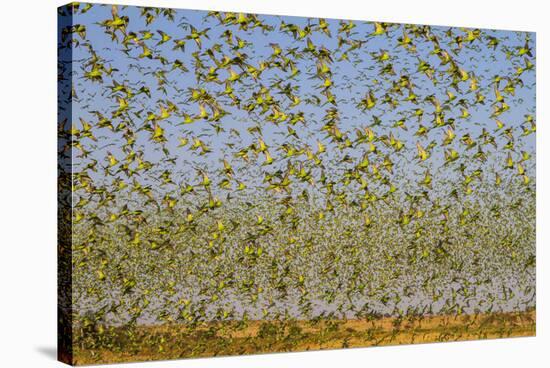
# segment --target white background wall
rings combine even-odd
[[[57,0],[8,0],[2,2],[0,9],[0,325],[0,367],[54,367],[63,365],[55,361],[56,337],[56,47],[56,7],[64,3]],[[538,211],[537,224],[537,337],[498,340],[282,354],[277,354],[136,364],[131,367],[336,367],[342,366],[471,367],[550,367],[549,286],[549,254],[550,226],[548,213],[550,206],[550,141],[549,128],[545,125],[549,111],[549,88],[550,10],[543,0],[495,0],[426,1],[414,0],[393,1],[341,0],[334,1],[296,0],[251,1],[239,0],[116,0],[123,4],[252,12],[273,14],[491,28],[537,31],[537,181],[538,185],[537,202]]]

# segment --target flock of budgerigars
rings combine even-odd
[[[452,315],[523,311],[535,308],[535,41],[532,33],[374,22],[283,17],[212,11],[206,12],[74,3],[60,9],[60,20],[72,16],[72,23],[59,28],[60,162],[70,163],[60,169],[71,194],[70,228],[72,281],[71,298],[75,329],[93,325],[100,332],[111,326],[182,324],[191,328],[210,322],[264,320],[268,321],[361,319],[366,317]]]

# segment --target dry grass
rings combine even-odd
[[[81,346],[75,346],[74,365],[80,365],[153,360],[161,360],[217,356],[345,348],[419,343],[442,342],[528,336],[534,336],[536,331],[536,314],[534,310],[520,313],[497,313],[481,315],[441,316],[432,316],[399,318],[383,318],[368,320],[302,321],[275,322],[267,321],[258,321],[223,323],[204,323],[193,328],[180,325],[147,326],[137,327],[129,334],[128,330],[111,328],[96,337],[96,347],[85,346],[84,341],[91,341],[89,336],[81,338]]]

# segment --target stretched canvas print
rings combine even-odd
[[[436,342],[535,335],[535,63],[535,34],[528,32],[145,7],[74,3],[58,8],[59,182],[59,360],[74,365]]]

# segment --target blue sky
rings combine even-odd
[[[447,90],[470,102],[475,100],[475,92],[468,92],[470,81],[459,83],[460,91],[453,90],[443,73],[449,66],[441,66],[431,43],[414,38],[417,51],[414,55],[398,45],[398,38],[403,37],[404,26],[392,27],[387,37],[372,36],[375,27],[372,22],[357,21],[350,35],[340,32],[341,20],[328,20],[331,37],[318,31],[298,41],[291,34],[280,31],[281,22],[298,25],[302,29],[309,24],[314,28],[318,23],[317,19],[260,15],[259,20],[275,28],[272,32],[263,32],[258,28],[246,31],[220,25],[214,17],[207,17],[207,11],[176,10],[174,22],[160,14],[149,26],[137,7],[119,7],[119,15],[129,16],[128,32],[150,31],[154,36],[145,42],[153,52],[166,58],[170,63],[164,66],[157,60],[138,57],[142,49],[133,43],[127,55],[122,52],[123,45],[112,40],[99,23],[111,17],[111,6],[95,6],[84,14],[76,14],[73,23],[86,25],[86,38],[107,66],[116,69],[111,77],[105,76],[102,84],[83,78],[90,52],[82,44],[73,50],[73,80],[77,97],[73,106],[73,121],[79,126],[79,118],[96,123],[97,117],[90,111],[98,111],[109,117],[118,104],[115,94],[110,94],[107,86],[113,86],[113,81],[129,85],[136,93],[142,85],[151,89],[151,99],[143,93],[132,98],[130,112],[142,111],[141,118],[133,117],[137,129],[143,125],[148,112],[159,113],[161,104],[168,100],[177,105],[181,112],[195,116],[199,111],[197,104],[188,101],[188,88],[204,88],[213,94],[224,90],[226,84],[198,83],[193,72],[193,52],[203,52],[215,44],[222,45],[218,57],[235,55],[222,36],[224,30],[231,29],[233,36],[245,40],[250,45],[239,51],[248,55],[247,62],[256,67],[273,53],[272,44],[278,44],[284,52],[295,47],[299,52],[306,47],[308,38],[317,47],[324,47],[332,52],[332,90],[337,99],[337,108],[341,118],[340,129],[353,137],[355,129],[371,125],[376,115],[383,122],[380,126],[371,128],[380,136],[391,133],[405,143],[406,150],[395,160],[412,161],[416,154],[416,143],[426,146],[432,141],[441,142],[444,129],[434,129],[425,137],[413,136],[420,125],[412,113],[419,106],[425,111],[420,124],[428,127],[433,119],[434,104],[423,101],[417,104],[405,101],[406,95],[400,96],[397,109],[382,104],[384,95],[403,73],[410,76],[420,100],[432,94],[443,103],[448,99]],[[338,151],[320,130],[324,123],[323,118],[331,104],[322,104],[326,99],[320,93],[320,80],[315,77],[315,60],[306,55],[296,63],[300,73],[291,79],[282,70],[266,70],[257,82],[247,77],[233,85],[244,102],[262,85],[270,88],[272,96],[282,101],[286,114],[304,112],[305,124],[295,126],[301,139],[286,137],[287,125],[267,123],[261,115],[247,113],[227,104],[223,104],[229,113],[218,122],[226,132],[204,136],[214,131],[210,122],[202,121],[181,125],[183,118],[175,114],[161,123],[168,139],[166,147],[175,158],[174,175],[189,180],[195,175],[193,167],[200,167],[212,172],[221,166],[220,159],[225,158],[239,165],[224,146],[228,141],[241,148],[258,141],[258,135],[246,129],[258,124],[262,125],[263,138],[277,162],[272,168],[284,166],[283,152],[275,148],[284,142],[293,142],[299,147],[309,146],[315,150],[317,140],[323,142],[335,159],[347,153]],[[513,53],[525,43],[527,33],[495,30],[482,30],[482,37],[469,44],[465,42],[460,52],[452,55],[458,65],[479,80],[479,90],[486,98],[485,105],[468,106],[471,117],[460,120],[461,106],[451,102],[445,118],[455,118],[457,138],[451,146],[468,156],[458,141],[465,134],[477,137],[484,128],[492,133],[497,125],[491,116],[494,99],[492,77],[513,75],[518,66],[523,66],[524,58],[514,56],[507,60],[506,49]],[[504,95],[511,109],[497,117],[515,132],[517,155],[522,150],[535,154],[535,136],[521,137],[521,126],[527,114],[535,114],[535,72],[531,71],[522,74],[523,87],[517,85],[514,96]],[[95,158],[104,167],[107,151],[122,158],[121,141],[122,133],[113,133],[104,128],[97,131],[98,143],[88,159],[75,159],[77,170]],[[421,176],[427,167],[442,167],[442,175],[451,168],[443,168],[445,148],[437,146],[428,162],[396,165],[404,177],[411,169]],[[209,39],[202,38],[202,49],[191,40],[185,42],[185,50],[173,50],[173,40],[190,35],[187,23],[200,30],[208,29]],[[160,162],[163,156],[159,145],[148,144],[149,134],[141,130],[137,137],[137,144],[144,150],[146,159],[154,163]],[[453,37],[466,35],[466,28],[431,27],[432,32],[440,38],[443,49],[451,50]],[[211,154],[199,156],[188,147],[178,147],[180,137],[200,137],[212,150]],[[302,102],[293,108],[290,101],[270,85],[279,78],[282,86],[290,82]],[[383,76],[379,74],[382,64],[375,61],[375,57],[382,49],[389,52],[395,75]],[[427,76],[417,70],[420,60],[426,61],[444,76],[435,86]],[[338,47],[338,37],[365,42],[362,46],[349,53],[349,60],[337,61],[348,46]],[[356,107],[356,103],[372,90],[378,101],[374,109],[363,111]],[[164,69],[169,82],[166,95],[156,89],[157,81],[153,73]],[[499,148],[486,165],[498,166],[506,154]],[[175,59],[182,61],[189,71],[170,70]],[[488,35],[501,40],[495,51],[487,46]],[[172,40],[158,46],[159,30],[171,36]],[[315,96],[321,99],[321,106],[306,104],[305,100]],[[392,127],[401,117],[408,130]],[[533,56],[535,52],[535,36],[532,32],[529,36]],[[500,147],[506,143],[506,138],[494,132]],[[229,133],[232,128],[241,133],[242,142]],[[224,81],[229,74],[224,70],[219,70],[219,78]],[[201,56],[207,66],[215,64],[206,56]],[[356,158],[362,156],[362,150],[348,153]],[[534,176],[534,159],[528,169]],[[501,81],[500,90],[504,88],[506,81]],[[454,34],[451,38],[446,35],[449,30]],[[141,72],[131,65],[139,65]],[[477,165],[467,162],[472,169]],[[405,31],[412,37],[410,28]],[[86,144],[95,144],[87,139]]]

